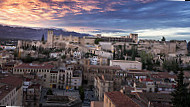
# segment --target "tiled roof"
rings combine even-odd
[[[144,73],[142,72],[147,73],[145,72],[149,73],[151,71],[145,70],[137,70],[133,69],[135,70],[132,69],[128,71],[131,72],[140,72]]]
[[[108,69],[117,70],[121,70],[120,66],[107,66],[93,65],[92,65],[87,66],[91,69]]]
[[[54,66],[49,64],[34,64],[30,63],[32,64],[25,63],[21,64],[13,68],[18,68],[31,69],[49,69],[54,68]]]
[[[178,77],[175,75],[170,74],[167,72],[155,72],[155,73],[150,75],[154,78],[172,78],[176,79]]]
[[[9,93],[16,87],[13,86],[4,84],[0,84],[0,101]]]
[[[118,91],[113,91],[115,92],[106,92],[105,94],[113,103],[113,105],[114,103],[116,107],[139,107],[141,106],[136,103],[130,98]]]
[[[9,76],[6,77],[0,80],[0,83],[3,83],[17,87],[20,87],[21,86],[23,81],[21,77]]]
[[[184,76],[190,78],[190,71],[184,71]]]
[[[166,102],[170,103],[171,101],[172,96],[170,94],[164,93],[134,93],[139,97],[140,97],[142,101],[148,105],[148,103],[149,101],[154,102]]]

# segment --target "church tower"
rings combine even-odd
[[[49,30],[47,36],[47,43],[48,43],[50,48],[54,47],[53,46],[53,40],[54,42],[53,37],[53,31],[51,30]]]

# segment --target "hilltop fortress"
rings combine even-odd
[[[73,35],[68,36],[58,35],[60,36],[54,35],[53,31],[49,30],[51,31],[48,31],[47,38],[47,42],[43,43],[42,41],[25,41],[19,40],[18,45],[18,47],[27,46],[27,45],[32,46],[47,48],[61,48],[66,45],[71,43],[74,44],[83,45],[83,46],[87,44],[88,45],[93,45],[95,40],[96,39],[98,38],[102,40],[100,41],[107,42],[126,42],[137,43],[138,41],[138,34],[130,34],[129,36],[113,37],[109,37],[101,36],[100,34],[93,36],[85,36],[81,38],[82,37],[71,36]]]

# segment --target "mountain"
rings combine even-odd
[[[55,35],[59,35],[62,34],[63,36],[67,36],[71,35],[80,37],[87,36],[92,36],[88,34],[83,34],[75,32],[71,32],[62,30],[63,29],[45,28],[36,28],[20,27],[16,27],[8,26],[0,25],[0,38],[5,39],[25,39],[36,40],[40,40],[43,34],[44,34],[46,38],[47,36],[47,31],[49,30],[53,30]]]

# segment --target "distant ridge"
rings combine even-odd
[[[40,40],[43,34],[44,34],[46,38],[47,34],[48,29],[49,30],[53,30],[55,35],[59,35],[62,34],[63,36],[67,36],[71,35],[79,37],[88,36],[93,36],[88,34],[83,34],[75,32],[63,31],[65,30],[54,28],[38,28],[22,27],[17,27],[13,26],[15,27],[4,25],[0,25],[0,38],[7,39],[25,39],[36,40]]]

